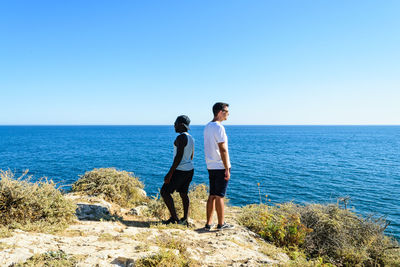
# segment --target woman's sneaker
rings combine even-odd
[[[234,225],[228,224],[229,223],[225,223],[222,225],[218,224],[217,226],[217,230],[223,230],[234,229]]]
[[[162,225],[163,224],[167,225],[173,223],[174,224],[178,223],[178,220],[174,219],[172,217],[167,220],[162,221]]]
[[[189,226],[188,219],[181,218],[178,222],[178,224],[183,225],[188,227]]]

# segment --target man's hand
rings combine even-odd
[[[230,177],[230,169],[226,169],[225,172],[225,180],[228,181],[229,181]]]
[[[171,180],[172,176],[172,173],[168,172],[164,179],[164,183],[167,184],[169,184]]]
[[[226,143],[224,142],[220,142],[222,143],[218,143],[218,147],[220,152],[221,158],[222,161],[225,168],[225,179],[227,182],[230,178],[230,163],[229,156]]]

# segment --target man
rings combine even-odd
[[[161,195],[170,213],[171,217],[167,220],[162,222],[165,224],[176,223],[188,225],[188,218],[189,204],[188,189],[193,176],[194,170],[193,161],[192,163],[194,152],[194,140],[190,134],[188,133],[190,121],[189,117],[182,115],[178,116],[174,124],[175,130],[179,134],[174,142],[174,159],[169,171],[164,178],[164,183],[161,189]],[[178,219],[175,208],[173,199],[171,195],[175,190],[180,193],[183,205],[184,215],[180,220]]]
[[[227,120],[229,113],[229,104],[220,102],[213,105],[213,112],[214,116],[213,120],[206,125],[204,131],[204,148],[207,167],[209,174],[210,192],[207,204],[207,221],[205,227],[206,230],[211,230],[212,226],[212,215],[216,209],[218,221],[217,230],[231,229],[235,227],[224,222],[224,199],[229,179],[230,181],[230,170],[231,166],[229,157],[228,146],[228,141],[225,129],[221,122]]]

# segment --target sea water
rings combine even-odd
[[[339,197],[350,197],[348,207],[363,215],[385,216],[390,223],[386,232],[400,240],[400,126],[226,126],[232,166],[232,174],[227,193],[231,205],[244,205],[255,203],[264,202],[267,194],[272,204],[290,201],[303,204],[310,203],[336,203]],[[144,182],[146,193],[154,196],[162,185],[164,177],[172,163],[173,149],[173,142],[176,136],[173,126],[0,126],[0,169],[9,169],[20,175],[27,168],[34,179],[47,176],[67,188],[82,175],[94,168],[111,167],[132,172]],[[203,150],[203,126],[192,126],[190,132],[195,140],[194,173],[193,184],[207,183],[208,179]]]

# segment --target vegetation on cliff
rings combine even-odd
[[[383,232],[387,225],[385,220],[371,217],[364,218],[347,209],[343,209],[336,205],[328,205],[312,204],[303,206],[292,203],[286,203],[275,206],[262,205],[251,205],[244,207],[239,220],[242,225],[259,234],[266,240],[280,247],[285,247],[292,256],[304,253],[308,259],[318,259],[323,262],[339,266],[394,266],[400,263],[400,254],[398,242],[392,238],[385,236]]]
[[[0,170],[0,225],[1,227],[0,232],[3,236],[8,234],[7,229],[13,229],[18,228],[23,230],[32,231],[54,232],[65,229],[70,223],[76,219],[75,213],[76,207],[70,200],[65,199],[61,192],[52,181],[44,178],[35,183],[30,182],[31,177],[27,176],[27,172],[16,178],[14,173],[9,170],[7,171]]]
[[[142,182],[140,182],[138,178],[133,176],[133,173],[125,171],[119,171],[114,168],[101,168],[99,169],[94,169],[85,173],[72,185],[72,192],[77,192],[82,194],[101,197],[108,201],[115,203],[123,207],[131,207],[148,200],[143,191],[144,186]]]

